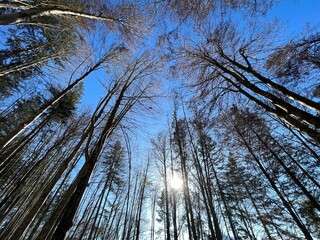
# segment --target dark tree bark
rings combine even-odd
[[[245,138],[242,134],[239,128],[235,125],[233,126],[236,132],[239,136],[241,140],[251,155],[270,184],[277,195],[280,199],[284,206],[290,214],[292,218],[300,229],[301,231],[304,235],[306,239],[311,240],[313,239],[310,233],[306,227],[301,221],[297,215],[296,214],[291,205],[285,198],[281,192],[276,185],[276,184],[272,178],[261,163],[259,159],[256,155],[251,147],[248,143]]]
[[[93,72],[99,68],[102,64],[119,53],[123,52],[126,49],[122,47],[116,47],[118,48],[114,48],[111,52],[107,54],[92,66],[80,77],[70,84],[62,91],[56,95],[51,99],[45,103],[42,107],[40,107],[38,111],[35,115],[31,116],[28,118],[13,131],[3,138],[0,143],[1,149],[4,149],[11,142],[20,134],[23,132],[30,126],[38,119],[49,109],[53,106],[68,93],[84,80],[87,77]]]
[[[183,189],[184,198],[187,217],[189,236],[189,238],[191,238],[195,240],[198,239],[195,222],[193,212],[190,194],[188,173],[185,153],[183,144],[182,140],[183,136],[182,130],[180,125],[181,121],[180,123],[175,115],[174,121],[175,127],[174,126],[175,134],[175,139],[177,146],[178,151],[178,155],[180,160],[181,169],[183,181],[184,186]]]

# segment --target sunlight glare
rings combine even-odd
[[[182,188],[183,184],[183,180],[181,178],[177,176],[173,176],[171,180],[171,188],[175,190],[178,190]]]

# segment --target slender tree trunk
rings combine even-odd
[[[298,167],[302,172],[314,185],[320,189],[320,183],[318,183],[316,179],[309,174],[301,165],[286,149],[283,145],[270,134],[269,135],[272,139],[281,149],[291,160],[294,164],[298,166]]]
[[[114,223],[116,216],[117,212],[118,214],[120,204],[119,203],[120,194],[120,190],[123,190],[119,188],[115,194],[115,198],[113,202],[112,203],[111,208],[107,221],[105,221],[105,226],[103,234],[103,238],[106,239],[106,236],[108,236]],[[107,201],[105,201],[105,204],[103,208],[105,208]],[[122,211],[121,210],[120,215],[122,215]],[[95,237],[94,235],[94,239],[96,239]]]
[[[151,212],[151,223],[150,236],[150,240],[155,240],[155,219],[156,203],[157,195],[156,193],[157,189],[155,189],[154,188],[152,197]]]
[[[173,234],[174,240],[178,240],[178,235],[177,218],[177,206],[176,191],[173,190],[172,195],[172,214],[173,230]],[[173,168],[173,162],[171,157],[171,177],[173,178],[174,171]]]
[[[24,136],[15,143],[14,146],[10,146],[9,145],[10,149],[5,149],[8,151],[5,151],[1,154],[0,159],[0,173],[2,173],[6,168],[9,163],[19,152],[44,128],[46,124],[50,121],[51,116],[50,114],[43,119],[42,119],[38,126],[33,129],[25,136]]]
[[[194,218],[192,208],[190,196],[189,191],[190,193],[189,187],[187,169],[186,165],[186,161],[180,136],[177,137],[177,142],[178,148],[182,173],[183,179],[184,188],[183,189],[186,207],[187,218],[188,222],[188,229],[189,233],[189,237],[195,239],[193,240],[198,240],[197,235]],[[177,119],[175,119],[176,130],[178,133],[180,132]]]
[[[93,170],[98,160],[105,141],[110,135],[113,131],[117,124],[120,120],[115,116],[119,108],[125,92],[128,86],[124,85],[118,97],[105,125],[103,130],[100,135],[98,140],[90,156],[86,156],[86,162],[84,166],[90,171],[85,172],[81,178],[78,186],[72,196],[68,201],[65,212],[63,214],[59,224],[54,233],[53,236],[54,239],[63,239],[65,235],[69,229],[72,225],[72,221],[88,183]]]
[[[65,184],[73,169],[71,167],[68,172],[66,174],[64,178],[60,184],[54,195],[53,195],[48,203],[46,203],[46,206],[41,206],[42,209],[43,207],[42,214],[39,218],[35,225],[34,224],[33,229],[31,232],[29,236],[32,237],[34,237],[34,234],[40,229],[42,230],[42,228],[40,228],[39,227],[41,223],[46,216],[49,211],[50,213],[50,208],[53,204],[54,206],[54,201],[64,185]],[[76,163],[73,164],[76,165]],[[40,233],[41,235],[41,232]]]
[[[292,180],[301,190],[303,192],[313,205],[316,208],[320,211],[320,205],[316,199],[314,197],[306,188],[301,182],[294,174],[279,157],[269,146],[261,137],[252,127],[251,129],[257,137],[262,144],[269,150],[272,155],[283,168],[287,174]]]
[[[30,126],[38,119],[48,110],[53,106],[76,86],[80,83],[88,76],[93,72],[99,68],[106,60],[111,58],[119,52],[125,51],[123,50],[125,49],[120,47],[114,49],[108,54],[107,54],[96,63],[92,66],[80,77],[70,84],[62,91],[48,101],[41,107],[40,107],[38,111],[35,115],[28,118],[21,124],[12,132],[2,139],[1,138],[0,144],[2,150],[20,134],[23,132]],[[2,16],[1,14],[0,17]]]
[[[125,24],[125,23],[115,17],[111,16],[96,14],[89,13],[82,11],[73,10],[72,7],[64,7],[60,5],[38,5],[18,12],[0,15],[0,25],[7,25],[26,24],[31,21],[35,19],[48,16],[55,17],[59,17],[63,16],[70,17],[76,17],[83,18],[91,20],[95,20],[111,22],[115,22]]]
[[[208,223],[209,231],[210,229],[211,236],[216,236],[214,237],[218,240],[221,240],[218,233],[215,233],[213,226],[211,217],[215,218],[215,212],[211,205],[210,207],[208,206],[212,203],[208,197],[208,192],[207,190],[208,184],[205,180],[203,173],[203,170],[201,166],[196,152],[195,152],[194,161],[194,163],[196,167],[198,178],[199,185],[201,194],[202,194],[204,204],[206,211]],[[196,151],[195,149],[193,150]]]
[[[286,124],[282,123],[282,125],[284,125],[298,140],[302,143],[304,147],[306,147],[313,156],[317,161],[320,165],[320,156],[307,144],[305,139],[304,139],[295,132],[291,127]]]
[[[202,194],[208,218],[208,223],[211,234],[213,237],[214,235],[217,240],[222,240],[222,235],[217,216],[214,205],[213,204],[213,197],[212,199],[213,193],[211,187],[210,179],[207,173],[206,168],[204,171],[199,159],[197,147],[195,146],[188,122],[187,123],[187,130],[189,135],[190,143],[192,147],[193,151],[194,164],[196,168],[199,182],[200,189]],[[212,225],[211,217],[213,218],[214,226],[214,230]],[[185,118],[186,118],[186,114],[184,113]]]
[[[128,221],[127,228],[123,230],[126,232],[125,235],[124,234],[126,240],[130,240],[132,233],[134,221],[134,216],[136,209],[135,211],[136,200],[138,188],[138,175],[137,173],[135,179],[134,190],[132,196],[130,210],[129,208]]]
[[[241,94],[245,94],[245,96],[257,103],[261,106],[266,106],[266,110],[272,113],[285,120],[293,126],[300,130],[302,130],[315,140],[320,143],[320,131],[319,133],[320,125],[319,118],[313,115],[294,106],[278,97],[267,91],[263,90],[252,83],[242,74],[234,68],[229,69],[205,53],[203,53],[204,55],[200,57],[205,61],[215,66],[221,70],[226,74],[233,77],[238,83],[236,84],[229,78],[221,74],[222,77],[237,88]],[[243,86],[249,89],[255,93],[268,100],[276,109],[270,107],[265,104],[259,104],[263,102],[258,100],[246,92],[237,84],[239,84]],[[318,130],[313,130],[314,127]]]
[[[4,76],[8,75],[12,73],[22,71],[28,68],[46,63],[47,62],[50,60],[53,60],[57,58],[62,55],[60,53],[56,53],[49,56],[40,57],[35,60],[19,64],[15,66],[12,66],[8,69],[0,69],[0,78]]]
[[[94,168],[95,166],[96,161],[87,161],[84,165],[80,174],[80,178],[76,188],[72,195],[68,201],[64,208],[64,211],[62,212],[62,216],[57,227],[52,236],[52,239],[59,240],[63,240],[64,239],[67,232],[69,230],[73,223],[73,219],[75,214],[77,210],[83,195],[87,187]]]
[[[125,194],[125,199],[124,199],[120,213],[118,217],[118,218],[114,231],[116,234],[115,239],[121,238],[120,237],[120,225],[123,215],[123,213],[127,205],[127,203],[129,200],[129,193],[127,192],[126,196]],[[110,233],[112,228],[112,224],[111,224],[108,229],[107,233],[109,234]],[[114,218],[116,218],[116,214],[114,214]],[[129,182],[128,182],[129,184],[131,183]],[[126,222],[125,223],[126,225]],[[105,235],[106,237],[106,234]]]
[[[177,190],[176,192],[173,188],[172,191],[171,197],[172,203],[172,213],[173,231],[173,236],[174,240],[178,240],[178,235],[177,216]],[[170,157],[171,176],[171,179],[173,179],[174,175],[174,169],[173,152],[173,148],[172,141],[169,141]],[[171,128],[169,128],[169,136],[171,136]]]
[[[122,240],[125,240],[126,231],[128,219],[129,209],[129,205],[131,186],[132,177],[131,176],[131,158],[129,155],[129,170],[128,183],[128,187],[126,197],[126,201],[124,203],[125,209],[124,226],[122,230]],[[119,225],[120,223],[120,219],[118,223]],[[120,226],[116,227],[119,228],[119,227]],[[117,232],[119,232],[118,229]]]
[[[313,239],[307,228],[305,226],[300,220],[292,208],[289,202],[285,199],[283,195],[280,191],[271,177],[267,172],[263,165],[261,163],[257,156],[255,154],[250,146],[242,135],[239,129],[235,126],[234,127],[234,128],[249,152],[254,159],[257,164],[264,175],[282,202],[284,206],[288,211],[293,219],[304,235],[306,239],[311,240]]]
[[[139,205],[138,210],[138,214],[136,226],[135,240],[139,240],[140,234],[140,230],[141,220],[142,210],[143,202],[145,199],[145,189],[147,181],[147,176],[149,168],[150,159],[148,159],[147,166],[145,170],[144,174],[141,181],[142,181],[141,185],[140,194]]]
[[[230,209],[225,198],[225,195],[223,191],[222,187],[220,183],[220,181],[217,175],[217,173],[213,165],[213,163],[211,167],[217,184],[219,193],[221,197],[223,204],[224,205],[227,217],[232,231],[234,239],[237,240],[239,239],[237,233],[232,216]]]
[[[254,198],[253,197],[245,181],[244,180],[243,184],[250,199],[252,203],[257,214],[257,217],[260,221],[266,234],[267,234],[268,239],[272,240],[273,239],[267,225],[265,220],[263,220],[263,218],[257,205]]]
[[[114,163],[113,161],[111,168],[111,169],[108,174],[107,180],[106,180],[103,188],[100,195],[99,199],[96,204],[95,208],[97,209],[96,215],[92,225],[93,226],[90,230],[90,232],[88,238],[89,239],[96,239],[91,237],[94,231],[93,227],[97,226],[96,225],[97,218],[99,214],[100,209],[103,202],[103,199],[105,199],[104,203],[106,203],[107,199],[108,196],[112,186],[113,180],[111,177],[112,175],[112,171],[114,171],[113,166],[114,168]],[[105,193],[108,188],[108,190],[107,194],[105,197]],[[97,225],[98,228],[99,226],[100,219]],[[93,210],[92,213],[90,217],[90,219],[94,212]],[[102,212],[104,209],[105,208],[102,208]],[[93,235],[96,235],[96,231],[95,234]],[[110,184],[109,182],[110,180]]]
[[[239,92],[252,101],[264,109],[268,112],[276,116],[284,121],[302,133],[306,134],[307,135],[312,139],[318,143],[320,143],[320,135],[317,130],[312,129],[295,118],[294,118],[287,113],[287,112],[282,109],[278,107],[275,109],[269,106],[258,99],[247,92],[245,90],[235,83],[230,79],[224,76],[221,77],[223,77],[235,87],[236,87]]]
[[[163,153],[163,166],[164,172],[165,190],[165,199],[166,223],[166,240],[170,240],[171,239],[170,232],[170,220],[169,203],[169,196],[168,185],[167,170],[166,155],[167,154]]]
[[[42,162],[46,160],[48,155],[57,147],[57,144],[55,144],[49,149],[48,149],[45,155],[35,163],[32,166],[20,179],[19,181],[15,183],[14,187],[10,189],[10,191],[2,201],[1,199],[0,205],[0,209],[7,201],[11,201],[11,198],[14,194],[15,196],[17,192],[20,188],[31,175],[39,166]],[[58,143],[62,141],[57,142]]]
[[[257,238],[253,229],[251,222],[250,215],[247,209],[246,204],[241,201],[242,202],[237,201],[237,205],[239,209],[242,222],[244,223],[248,236],[249,234],[250,239],[257,240]],[[240,203],[242,203],[243,207],[244,208],[241,208]]]
[[[281,85],[274,82],[270,79],[265,77],[253,69],[252,65],[249,63],[248,58],[243,54],[241,54],[242,56],[246,61],[250,65],[246,66],[245,66],[229,58],[225,55],[223,54],[224,57],[228,59],[228,61],[236,66],[252,75],[261,81],[268,86],[269,86],[281,93],[285,96],[294,101],[302,105],[320,113],[320,104],[311,100],[292,91]]]
[[[19,226],[16,228],[15,233],[16,239],[19,239],[36,214],[46,200],[49,195],[49,194],[69,165],[70,162],[74,159],[86,138],[88,133],[86,132],[85,132],[82,137],[77,144],[74,149],[69,155],[61,164],[58,170],[54,173],[52,178],[45,185],[37,199],[32,205],[32,207],[30,207],[28,212],[19,223]]]
[[[95,200],[97,197],[97,193],[99,189],[100,185],[100,183],[96,188],[94,193],[92,195],[91,193],[91,198],[83,214],[81,219],[77,225],[77,226],[73,231],[73,233],[71,239],[75,237],[74,236],[78,228],[81,224],[83,222],[85,222],[85,226],[81,230],[80,234],[79,239],[82,239],[85,234],[88,227],[90,224],[89,235],[88,239],[92,239],[90,238],[95,229],[96,229],[95,222],[96,218],[97,218],[104,194],[104,190],[103,189],[100,195],[99,193],[98,199],[96,202]],[[92,224],[91,222],[92,218],[95,213],[95,218]],[[94,205],[92,209],[92,207],[93,203]]]

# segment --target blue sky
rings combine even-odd
[[[267,14],[272,17],[278,17],[284,25],[289,33],[295,31],[301,31],[304,27],[306,23],[311,23],[312,25],[320,23],[320,0],[282,0]]]

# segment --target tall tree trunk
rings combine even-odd
[[[189,238],[196,240],[198,239],[197,236],[196,228],[193,214],[191,201],[190,196],[190,192],[188,178],[188,174],[186,164],[186,160],[185,155],[183,151],[182,141],[179,135],[176,140],[177,140],[179,159],[180,157],[180,162],[183,180],[184,187],[183,190],[185,202],[186,211],[188,223]],[[176,118],[175,119],[175,127],[177,132],[180,133],[179,124]]]
[[[166,240],[170,240],[171,239],[170,232],[170,219],[169,202],[169,196],[168,185],[167,170],[166,155],[167,154],[163,153],[163,166],[164,174],[165,192],[165,212],[166,218]]]
[[[178,235],[177,218],[177,206],[176,191],[173,190],[172,195],[171,193],[172,199],[172,214],[173,230],[173,234],[174,240],[178,240]],[[173,178],[174,173],[173,164],[173,160],[171,156],[171,178]],[[171,146],[170,147],[171,149]]]
[[[69,230],[73,223],[74,216],[77,210],[83,195],[87,187],[96,162],[94,161],[88,161],[83,165],[82,170],[80,173],[80,178],[78,182],[77,186],[75,190],[69,199],[66,205],[64,205],[64,209],[58,225],[57,226],[57,227],[52,235],[52,239],[62,240],[64,239],[67,232]]]
[[[223,189],[221,185],[220,180],[218,177],[217,173],[213,165],[213,163],[211,167],[218,187],[218,191],[223,203],[228,220],[232,231],[233,236],[235,240],[238,240],[239,238],[237,234],[237,233],[232,216],[230,208],[227,203]]]
[[[318,143],[320,143],[320,136],[319,132],[315,130],[304,124],[300,121],[288,114],[286,111],[279,107],[273,108],[264,103],[246,91],[237,84],[235,83],[230,79],[224,76],[221,77],[223,77],[229,82],[242,94],[250,100],[252,101],[264,109],[268,112],[276,116],[284,121],[288,124],[296,129],[302,133],[306,134],[307,135],[312,139]]]
[[[257,217],[260,221],[266,234],[267,234],[268,239],[271,240],[273,239],[270,232],[265,220],[263,220],[263,218],[257,205],[255,200],[252,195],[245,181],[244,180],[243,184],[250,199],[252,203],[257,214]]]
[[[49,154],[53,151],[55,151],[58,146],[62,143],[63,139],[62,137],[60,140],[59,140],[52,146],[48,149],[44,156],[35,163],[32,166],[14,185],[14,187],[10,189],[10,192],[1,200],[0,205],[0,209],[7,201],[11,201],[11,197],[15,195],[20,188],[31,175],[31,174],[35,172],[35,171],[39,166],[41,164],[46,160]]]
[[[62,236],[64,237],[67,232],[72,225],[72,221],[80,203],[80,201],[83,195],[92,173],[93,169],[97,162],[101,153],[104,144],[106,140],[111,134],[114,130],[117,125],[123,116],[122,115],[117,117],[116,114],[117,113],[126,91],[128,87],[128,82],[123,87],[116,101],[114,106],[110,112],[107,122],[106,122],[102,132],[100,134],[99,139],[96,143],[95,146],[90,155],[86,154],[86,167],[91,172],[86,171],[81,179],[78,186],[66,205],[67,207],[61,218],[60,222],[53,235],[54,239],[63,239]],[[81,185],[84,184],[84,186]]]
[[[250,130],[254,133],[259,140],[268,150],[277,161],[283,168],[287,174],[292,180],[302,191],[310,201],[313,205],[314,207],[320,211],[320,205],[316,199],[314,197],[306,188],[301,182],[295,175],[286,165],[283,161],[283,160],[279,158],[279,157],[270,147],[261,137],[253,128],[250,124]]]
[[[289,202],[285,199],[283,195],[276,185],[272,178],[268,173],[248,143],[244,137],[241,133],[237,126],[234,126],[234,128],[241,139],[241,140],[246,147],[249,152],[254,159],[257,164],[264,175],[282,202],[284,206],[288,211],[293,219],[304,235],[307,240],[311,240],[313,239],[307,228],[305,226],[300,220],[292,208]]]
[[[5,170],[7,166],[22,149],[41,131],[50,120],[51,116],[50,114],[43,119],[42,119],[40,123],[25,136],[21,137],[17,142],[15,142],[13,146],[9,146],[9,148],[4,150],[0,157],[0,172],[1,174]]]
[[[73,10],[70,6],[65,7],[61,5],[42,5],[42,7],[40,3],[40,5],[32,7],[28,9],[22,10],[18,12],[0,15],[0,25],[9,25],[22,24],[26,24],[32,20],[42,17],[50,16],[53,17],[59,17],[63,16],[70,17],[76,17],[83,18],[91,20],[95,20],[113,22],[117,23],[126,24],[116,17],[99,14],[94,14],[82,11]]]
[[[298,166],[298,167],[302,172],[314,185],[320,189],[320,183],[318,183],[316,179],[309,174],[304,168],[286,149],[281,143],[270,134],[269,135],[269,136],[281,149],[291,160],[294,164]]]
[[[280,118],[285,120],[293,126],[298,129],[307,134],[312,138],[319,143],[320,141],[319,133],[320,127],[319,118],[306,111],[300,109],[285,101],[273,94],[260,88],[248,80],[246,76],[240,72],[233,66],[227,67],[219,62],[215,59],[211,58],[207,52],[201,52],[202,56],[198,56],[203,60],[220,69],[224,73],[220,73],[220,76],[233,85],[243,94],[251,100],[263,107],[268,111],[276,115]],[[275,108],[272,108],[254,97],[240,87],[243,86],[258,95],[268,100]],[[236,84],[233,80],[223,74],[231,76],[237,82]]]
[[[155,240],[155,215],[156,207],[157,193],[157,189],[155,189],[157,188],[153,189],[152,199],[151,208],[151,221],[150,236],[150,240]]]
[[[1,148],[0,150],[5,148],[8,144],[14,140],[17,136],[23,132],[38,119],[48,110],[53,106],[76,86],[80,83],[88,76],[93,72],[99,68],[105,61],[113,57],[118,53],[122,53],[125,49],[122,47],[116,47],[118,48],[114,48],[111,52],[107,54],[96,63],[92,66],[80,77],[70,84],[62,91],[56,95],[48,101],[41,107],[40,107],[38,111],[35,115],[31,116],[24,121],[23,123],[16,127],[16,129],[10,133],[0,141],[0,144]]]
[[[244,55],[244,53],[240,54],[245,60],[248,63],[248,67],[243,65],[238,62],[231,59],[224,54],[223,55],[229,62],[233,64],[240,69],[245,71],[258,79],[266,85],[271,87],[290,99],[302,105],[320,113],[320,104],[311,100],[307,98],[288,89],[282,85],[278,84],[270,79],[266,77],[254,70],[252,66],[249,62],[248,57]]]
[[[213,197],[213,192],[211,188],[211,184],[206,167],[206,165],[204,170],[201,164],[199,157],[198,150],[194,143],[193,138],[189,125],[188,121],[186,124],[188,126],[186,127],[189,135],[189,139],[193,152],[193,158],[195,167],[196,167],[198,178],[200,188],[203,198],[208,218],[208,223],[211,234],[213,237],[214,235],[217,240],[222,240],[222,235],[214,205]],[[214,225],[214,230],[213,227],[211,217],[212,217]],[[186,119],[186,115],[184,110],[184,116]],[[202,161],[205,162],[207,161]]]
[[[71,161],[75,158],[79,151],[88,134],[88,129],[83,135],[71,153],[62,162],[58,169],[44,186],[36,201],[32,204],[32,208],[31,206],[28,211],[21,221],[19,222],[19,226],[16,228],[15,233],[16,239],[20,238],[27,227],[32,221],[32,220],[38,211],[44,203],[49,195],[51,191],[63,174],[68,167]],[[6,235],[8,234],[4,232],[5,235],[0,234],[0,237],[8,236]]]
[[[8,69],[0,69],[0,78],[4,76],[8,75],[15,72],[18,72],[31,67],[43,64],[49,61],[49,60],[53,60],[59,57],[61,55],[59,52],[48,56],[40,57],[35,60],[27,62],[24,62],[14,66],[12,66]]]
[[[140,191],[139,205],[138,210],[138,216],[136,222],[137,222],[136,225],[135,240],[139,240],[140,234],[141,217],[142,213],[142,209],[143,203],[145,199],[145,189],[147,182],[147,176],[149,168],[150,160],[149,158],[147,164],[147,165],[144,173],[142,177]]]

